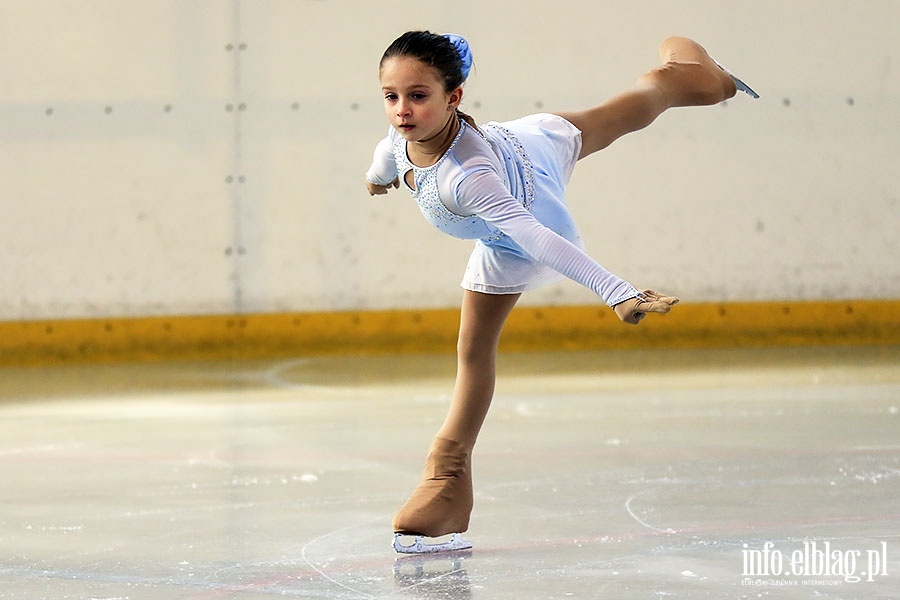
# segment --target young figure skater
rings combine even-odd
[[[679,299],[650,290],[640,291],[587,256],[565,201],[565,187],[577,161],[604,148],[623,135],[644,128],[670,107],[716,104],[735,95],[737,88],[757,98],[753,91],[711,59],[699,43],[675,36],[664,41],[659,50],[663,65],[639,77],[634,87],[595,107],[579,112],[534,114],[512,122],[477,124],[459,108],[472,58],[467,42],[459,36],[412,30],[399,37],[386,49],[379,66],[385,110],[392,129],[378,145],[366,177],[369,195],[380,195],[402,185],[411,192],[427,221],[451,236],[476,240],[465,272],[458,344],[458,371],[448,414],[430,446],[421,483],[393,520],[394,547],[398,552],[413,553],[468,548],[472,545],[458,534],[466,531],[473,506],[471,455],[494,393],[496,354],[502,326],[522,292],[565,276],[595,291],[623,322],[636,325],[649,313],[667,313]],[[451,541],[435,545],[424,540],[453,533]],[[405,534],[416,538],[409,546],[400,541]]]

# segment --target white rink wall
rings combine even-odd
[[[651,126],[578,165],[569,199],[591,253],[599,262],[636,284],[677,294],[687,301],[815,300],[900,298],[900,174],[900,88],[896,34],[900,29],[900,2],[893,0],[700,1],[681,8],[663,0],[635,3],[589,0],[566,2],[372,2],[360,0],[0,0],[0,320],[449,307],[459,303],[461,277],[472,242],[447,238],[426,224],[406,192],[370,199],[362,181],[374,146],[387,130],[378,87],[377,62],[388,42],[409,28],[459,32],[469,39],[476,58],[462,107],[481,121],[509,119],[532,112],[581,108],[605,99],[657,64],[656,45],[669,34],[694,36],[763,95],[758,102],[742,96],[716,107],[672,110]],[[599,300],[570,281],[525,295],[527,304],[588,304]]]

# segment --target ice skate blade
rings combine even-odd
[[[723,66],[714,60],[717,66],[730,76],[736,87],[737,91],[743,92],[755,99],[761,98],[757,92],[756,92],[740,79]]]
[[[406,554],[425,554],[469,549],[472,548],[472,543],[465,539],[458,533],[452,534],[451,538],[448,542],[430,544],[425,542],[426,536],[395,533],[393,541],[393,548],[397,553]],[[401,537],[414,537],[414,543],[405,546],[401,541]]]
[[[737,90],[745,93],[751,96],[752,98],[757,99],[761,96],[740,79],[733,74],[729,73],[729,74],[734,82]]]

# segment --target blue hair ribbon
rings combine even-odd
[[[473,61],[473,57],[467,41],[462,37],[457,34],[443,34],[455,47],[460,57],[462,64],[462,73],[464,80],[468,77]]]

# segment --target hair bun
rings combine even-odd
[[[468,77],[473,61],[472,54],[467,41],[461,36],[454,34],[444,34],[444,37],[448,39],[454,46],[459,54],[462,64],[462,73],[464,80]]]

